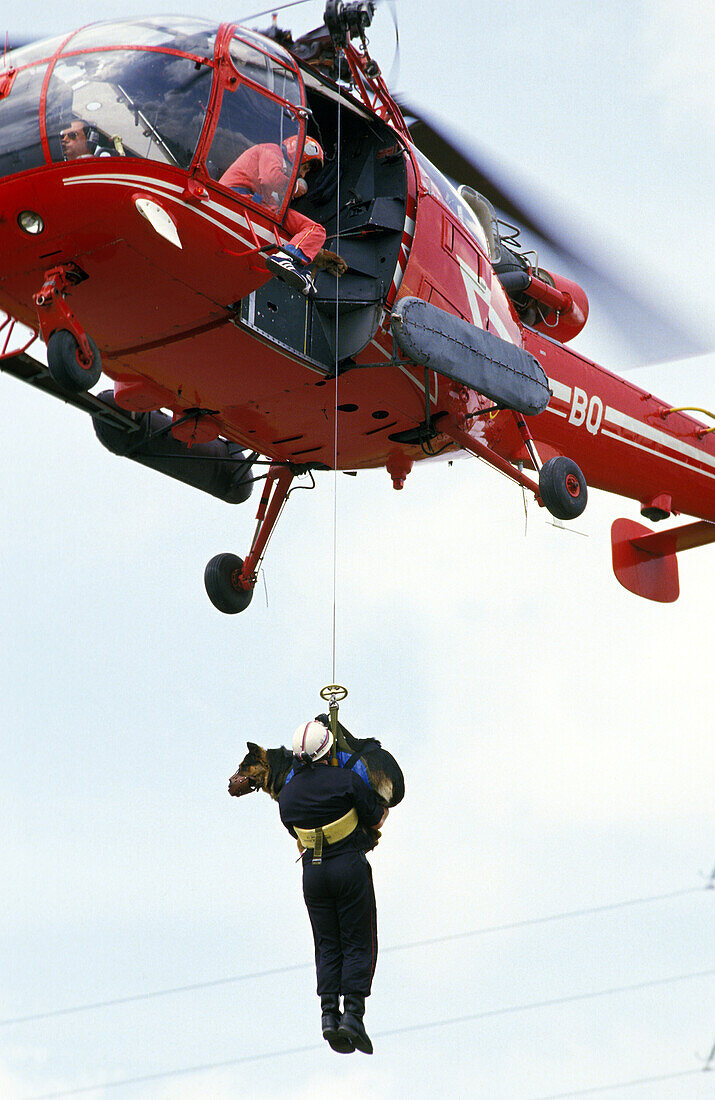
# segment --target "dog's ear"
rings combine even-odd
[[[256,755],[260,755],[262,751],[260,746],[256,744],[251,742],[247,742],[247,747],[250,753],[252,753]]]

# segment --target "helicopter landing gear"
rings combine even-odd
[[[64,389],[74,393],[86,392],[96,384],[101,375],[101,356],[94,341],[89,336],[85,336],[90,354],[87,363],[83,358],[80,346],[71,332],[66,329],[59,329],[52,333],[47,344],[48,369],[53,380]]]
[[[207,593],[211,601],[217,609],[225,614],[234,614],[244,610],[251,600],[257,579],[258,572],[267,544],[287,498],[295,472],[287,466],[271,466],[257,512],[257,525],[250,551],[245,561],[233,554],[220,554],[211,559],[205,569],[204,580]]]
[[[554,518],[561,520],[568,520],[576,518],[582,514],[587,504],[587,485],[579,466],[569,458],[559,456],[549,459],[539,470],[539,494],[544,505]]]
[[[87,275],[72,262],[46,271],[43,285],[39,292],[33,296],[37,311],[40,330],[47,346],[48,366],[51,377],[61,388],[74,393],[86,392],[96,384],[101,374],[101,358],[98,348],[82,327],[66,302],[66,297],[72,287],[87,279]]]
[[[532,439],[522,415],[515,412],[516,425],[530,454],[533,465],[539,474],[538,488],[531,478],[524,474],[520,466],[516,468],[483,442],[460,427],[453,417],[445,417],[440,423],[440,431],[448,436],[463,449],[481,458],[527,490],[534,493],[539,503],[545,506],[554,517],[561,520],[573,519],[581,515],[587,505],[587,485],[580,468],[572,460],[562,456],[554,457],[541,465]]]
[[[211,558],[205,569],[204,580],[207,593],[211,601],[218,610],[226,614],[234,614],[244,610],[250,604],[253,594],[253,588],[242,587],[241,576],[244,566],[244,560],[234,554],[224,553]]]

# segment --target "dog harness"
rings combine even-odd
[[[323,826],[312,829],[302,829],[294,826],[295,833],[303,849],[313,849],[312,863],[322,863],[323,844],[331,845],[350,835],[358,825],[358,816],[355,808],[351,808],[343,817]]]
[[[340,767],[349,770],[353,770],[365,783],[369,787],[371,786],[365,763],[360,757],[358,753],[350,754],[341,750],[338,753],[338,759]],[[284,785],[291,781],[295,773],[294,767],[291,767],[284,781]]]

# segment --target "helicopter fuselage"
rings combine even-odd
[[[555,456],[567,455],[580,466],[589,485],[634,499],[654,518],[681,512],[715,522],[715,436],[700,422],[575,353],[563,342],[584,325],[588,309],[584,293],[565,280],[535,281],[534,300],[545,294],[536,325],[526,325],[498,277],[489,226],[411,143],[409,131],[379,76],[368,77],[362,57],[348,45],[354,87],[333,81],[254,32],[227,24],[215,30],[195,20],[170,33],[158,19],[144,42],[131,24],[88,28],[54,44],[46,59],[37,45],[27,63],[8,70],[0,80],[0,194],[2,198],[0,308],[47,339],[66,317],[95,340],[118,407],[132,413],[169,410],[175,436],[189,444],[223,438],[284,465],[352,470],[385,466],[400,489],[414,462],[452,453],[469,441],[497,461],[529,470]],[[552,394],[547,407],[520,429],[515,413],[454,379],[405,359],[397,349],[389,321],[395,302],[411,296],[529,353],[544,371]],[[286,163],[286,189],[270,204],[222,186],[219,178],[241,150],[260,141],[282,142],[289,132],[302,141],[308,131],[320,137],[328,157],[322,175],[296,206],[327,229],[326,248],[339,254],[349,267],[342,279],[319,270],[314,297],[306,297],[269,276],[264,257],[286,239],[281,227],[297,180],[299,163]],[[94,149],[69,161],[57,135],[71,119],[82,120]],[[53,271],[61,273],[63,289],[48,306],[39,293]]]

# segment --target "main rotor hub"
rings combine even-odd
[[[324,16],[324,21],[336,49],[341,49],[345,47],[351,37],[357,36],[364,40],[365,30],[371,25],[375,7],[373,0],[358,0],[354,2],[346,3],[341,0],[327,0]]]

